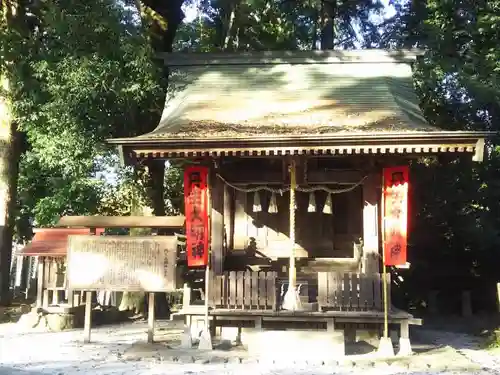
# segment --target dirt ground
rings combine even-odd
[[[277,348],[276,355],[270,361],[252,357],[241,347],[203,352],[197,349],[179,349],[182,322],[159,321],[155,338],[159,343],[145,344],[147,324],[141,322],[118,324],[93,329],[91,344],[82,344],[82,330],[72,330],[56,333],[30,330],[13,323],[30,305],[19,304],[6,309],[0,309],[1,319],[11,322],[0,324],[0,374],[34,375],[41,374],[123,374],[205,374],[209,375],[256,374],[306,375],[371,373],[375,375],[396,374],[476,374],[487,375],[500,373],[500,350],[485,349],[486,332],[496,326],[498,317],[480,317],[469,319],[447,317],[426,319],[423,327],[413,327],[411,333],[414,355],[409,357],[380,358],[376,352],[376,348],[365,342],[359,342],[346,347],[346,356],[343,360],[305,361],[291,358]]]

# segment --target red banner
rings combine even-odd
[[[405,265],[407,261],[407,238],[408,216],[408,199],[409,177],[409,170],[408,166],[384,168],[383,173],[384,187],[384,261],[386,266],[396,266]]]
[[[207,184],[208,168],[201,166],[190,166],[185,169],[184,176],[184,191],[185,207],[186,229],[186,247],[188,267],[205,266],[208,264],[209,247],[208,204]]]

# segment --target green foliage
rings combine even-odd
[[[487,158],[483,164],[474,164],[467,160],[450,163],[443,160],[413,165],[412,176],[413,182],[411,244],[409,252],[413,268],[405,274],[407,282],[401,289],[407,301],[419,305],[430,289],[443,290],[440,299],[442,306],[450,311],[459,311],[461,290],[476,289],[482,292],[473,294],[473,306],[480,308],[494,308],[494,286],[498,278],[497,261],[500,256],[500,194],[500,156],[496,139],[487,148]],[[500,52],[499,39],[500,1],[430,1],[424,2],[416,1],[410,2],[396,1],[401,11],[387,24],[383,42],[387,46],[419,47],[425,49],[425,55],[415,66],[415,83],[425,115],[430,122],[450,130],[499,130],[500,118],[500,79],[499,70]]]
[[[29,3],[26,22],[2,34],[2,56],[20,56],[13,70],[15,112],[20,128],[27,136],[26,152],[22,158],[19,186],[19,228],[27,228],[33,220],[39,225],[50,225],[60,214],[130,214],[136,205],[149,205],[142,169],[117,171],[117,183],[110,185],[95,176],[103,164],[114,164],[111,151],[104,146],[104,138],[140,134],[152,129],[156,124],[162,109],[166,83],[161,71],[153,61],[147,33],[136,23],[136,15],[110,0],[90,0],[77,3],[67,0]],[[415,65],[415,85],[421,100],[421,106],[429,122],[451,130],[499,130],[500,116],[500,0],[454,1],[429,0],[425,1],[391,0],[397,14],[385,21],[375,17],[381,10],[380,2],[369,0],[336,0],[333,29],[336,48],[373,47],[420,47],[426,53]],[[479,287],[486,299],[494,280],[498,280],[497,261],[500,256],[500,149],[493,143],[488,146],[488,159],[480,166],[465,160],[450,163],[445,160],[421,160],[412,164],[412,206],[410,255],[411,269],[404,274],[406,281],[400,292],[407,301],[415,304],[424,299],[428,289],[445,289],[449,303],[463,288]],[[314,49],[325,26],[322,1],[232,0],[201,0],[202,17],[179,27],[174,48],[182,51]],[[166,168],[164,196],[168,215],[182,212],[182,163]],[[164,8],[156,10],[167,24],[175,12]],[[143,1],[145,5],[153,7],[161,2]],[[157,36],[166,50],[165,39]]]
[[[163,107],[165,82],[162,71],[153,60],[153,54],[143,30],[130,12],[112,0],[95,0],[77,3],[61,0],[38,3],[39,7],[30,10],[35,16],[36,26],[29,31],[23,45],[8,44],[23,57],[14,71],[16,92],[15,111],[20,130],[27,135],[27,151],[21,158],[19,189],[19,228],[25,228],[28,221],[33,220],[36,225],[51,225],[61,214],[89,214],[108,209],[99,207],[99,200],[112,193],[104,190],[105,183],[93,177],[100,166],[96,164],[97,157],[108,155],[111,150],[104,144],[105,138],[138,135],[152,130],[157,123]]]
[[[239,50],[243,51],[315,49],[320,37],[320,30],[322,26],[322,1],[316,0],[305,1],[247,0],[208,0],[201,2],[202,19],[200,24],[198,19],[188,24],[182,25],[178,32],[176,45],[177,49],[206,51],[212,49]],[[379,21],[372,17],[379,14],[383,8],[381,1],[365,0],[337,0],[334,26],[335,46],[339,48],[376,47],[380,39]]]
[[[165,174],[165,185],[164,198],[166,205],[166,215],[176,215],[180,214],[184,212],[184,208],[183,175],[184,168],[182,163],[168,163],[167,168]]]

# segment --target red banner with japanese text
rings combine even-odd
[[[208,168],[201,166],[190,166],[185,169],[184,176],[184,193],[185,207],[186,229],[186,245],[187,261],[189,267],[204,266],[208,265],[209,245],[209,232],[208,209],[208,188],[207,184]]]
[[[384,168],[383,172],[384,190],[384,219],[384,264],[387,266],[398,266],[405,265],[407,261],[407,244],[408,210],[409,167],[407,166]]]

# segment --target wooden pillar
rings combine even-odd
[[[462,316],[465,317],[469,317],[473,316],[472,311],[471,292],[469,291],[463,291],[462,294]]]
[[[234,242],[233,249],[238,251],[246,249],[248,237],[247,218],[247,196],[246,192],[236,191],[235,196],[235,206],[234,223],[233,240]]]
[[[367,274],[380,272],[379,240],[378,236],[379,230],[378,203],[380,194],[381,184],[381,179],[379,173],[373,173],[368,176],[364,182],[363,187],[363,250],[362,271]]]
[[[437,315],[439,311],[438,306],[438,294],[439,292],[435,290],[431,290],[428,295],[428,309],[429,313],[433,315]]]
[[[223,221],[225,232],[226,239],[227,243],[226,244],[228,249],[233,249],[234,245],[234,224],[232,212],[232,196],[228,186],[224,183],[224,200],[223,204],[224,208],[224,214]]]
[[[210,180],[211,184],[210,188],[211,206],[211,212],[210,216],[211,222],[210,228],[211,238],[211,262],[210,260],[212,270],[215,275],[219,275],[223,273],[224,255],[224,197],[224,185],[223,181],[215,175]]]
[[[92,312],[92,293],[91,291],[87,291],[85,297],[85,308],[84,329],[84,343],[90,343],[91,337]]]
[[[497,288],[497,300],[498,312],[500,312],[500,282],[496,284]]]
[[[185,284],[184,282],[183,289],[183,305],[182,309],[185,311],[188,309],[191,303],[191,289],[186,282]]]
[[[147,339],[148,343],[152,343],[154,342],[155,320],[155,295],[154,291],[149,293],[148,308],[148,335]]]
[[[52,298],[52,305],[55,306],[59,304],[59,291],[58,289],[54,289],[53,291]]]
[[[38,263],[37,268],[38,266],[37,275],[37,298],[36,307],[38,308],[42,307],[43,300],[44,278],[44,258],[42,257],[38,257]]]

